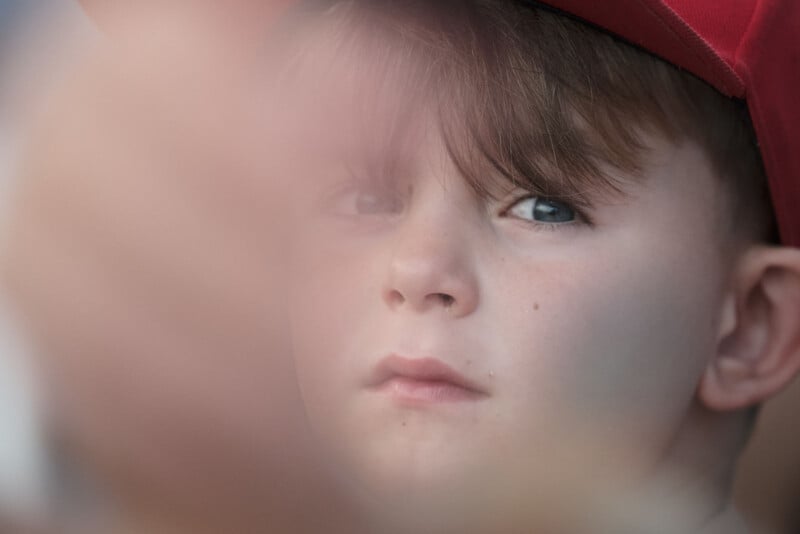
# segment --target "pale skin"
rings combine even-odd
[[[304,190],[292,315],[299,380],[311,423],[339,470],[355,481],[382,516],[399,507],[411,518],[452,527],[478,524],[498,503],[473,500],[467,486],[480,482],[483,495],[547,487],[550,501],[576,481],[591,501],[592,487],[626,490],[648,484],[676,485],[675,507],[682,511],[682,495],[698,496],[680,524],[699,528],[724,507],[731,468],[743,431],[743,410],[772,396],[796,374],[800,361],[800,251],[739,242],[726,235],[725,201],[704,152],[690,141],[675,145],[651,134],[644,175],[627,183],[624,197],[598,202],[583,214],[542,198],[538,216],[524,191],[510,190],[496,200],[479,199],[459,174],[430,126],[420,141],[401,154],[396,188],[347,187],[359,169],[338,160],[334,149],[302,168],[318,179]],[[484,394],[479,400],[410,405],[364,386],[371,371],[386,354],[437,358],[463,375]],[[555,208],[559,223],[540,222],[534,219]],[[582,501],[572,497],[561,504],[571,515]]]

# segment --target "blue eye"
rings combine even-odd
[[[508,209],[506,213],[516,218],[533,222],[550,223],[568,223],[576,220],[576,214],[575,210],[565,203],[559,201],[536,197],[527,197],[515,203]]]

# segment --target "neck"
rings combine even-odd
[[[742,413],[725,413],[713,412],[695,402],[667,451],[654,477],[654,503],[663,510],[668,509],[681,523],[684,532],[702,532],[730,509],[730,495],[733,481],[735,461],[741,451],[744,441],[746,418]]]

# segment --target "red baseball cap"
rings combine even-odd
[[[544,4],[584,20],[624,39],[699,77],[727,96],[743,99],[747,104],[755,129],[769,182],[773,206],[783,245],[800,246],[800,0],[543,0],[531,3]]]

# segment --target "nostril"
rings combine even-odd
[[[434,296],[440,300],[445,307],[450,307],[455,303],[455,299],[451,295],[442,293],[436,293]]]
[[[397,290],[390,290],[387,295],[387,300],[389,304],[395,306],[403,304],[406,300],[402,293]]]

